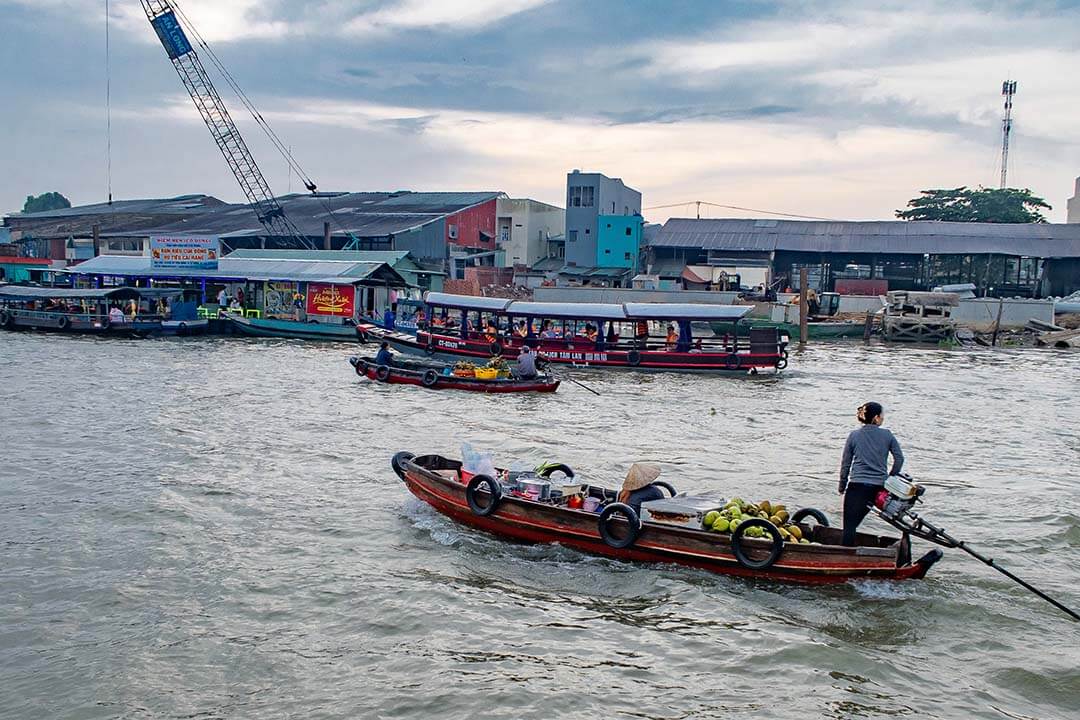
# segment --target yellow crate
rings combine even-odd
[[[476,379],[489,380],[497,379],[498,372],[496,369],[482,368],[477,368],[475,372]]]

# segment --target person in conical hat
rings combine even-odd
[[[665,496],[662,490],[652,483],[662,474],[659,466],[651,463],[634,463],[628,472],[618,496],[618,501],[629,505],[640,514],[642,502],[661,499]]]

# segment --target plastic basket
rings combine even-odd
[[[477,368],[475,372],[476,379],[487,380],[491,380],[496,379],[498,375],[498,371],[494,369],[484,368]]]

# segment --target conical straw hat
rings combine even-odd
[[[634,463],[629,470],[623,485],[623,489],[627,491],[633,491],[647,486],[659,477],[661,473],[661,468],[657,465],[649,463]]]

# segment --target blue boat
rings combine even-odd
[[[229,322],[236,333],[252,336],[338,342],[358,342],[359,340],[355,326],[342,324],[330,324],[311,321],[306,322],[293,320],[248,318],[223,313],[221,317]]]

